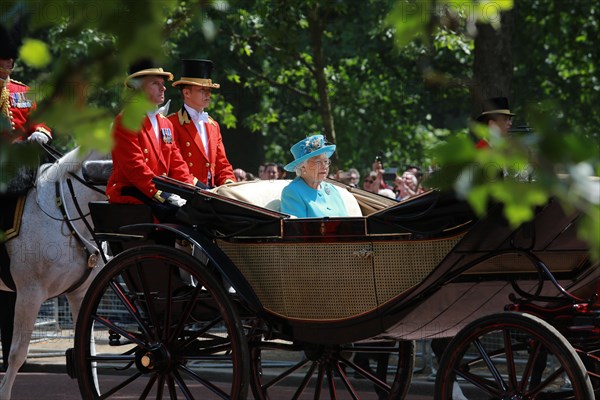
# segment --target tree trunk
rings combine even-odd
[[[325,27],[325,22],[318,6],[308,11],[308,17],[310,37],[310,44],[313,55],[314,67],[313,74],[315,78],[317,86],[317,91],[319,98],[319,110],[322,117],[325,135],[330,142],[335,143],[336,139],[334,124],[334,119],[331,110],[330,100],[327,88],[327,80],[325,74],[326,61],[323,50],[323,34]]]
[[[474,84],[472,88],[473,116],[475,117],[480,114],[483,100],[494,97],[507,97],[511,101],[512,88],[513,62],[511,42],[515,24],[515,9],[502,13],[501,26],[497,31],[489,24],[477,24],[478,34],[475,40],[474,61]]]

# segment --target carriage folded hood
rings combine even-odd
[[[431,238],[453,234],[459,228],[465,228],[477,220],[476,215],[466,201],[460,200],[452,193],[435,191],[430,191],[367,216],[367,228],[369,234],[394,234],[403,233],[410,234],[416,239]]]

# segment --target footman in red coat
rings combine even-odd
[[[192,174],[204,184],[210,187],[217,186],[236,181],[232,166],[228,160],[222,138],[219,125],[205,110],[210,105],[211,97],[211,90],[219,88],[220,84],[214,83],[210,79],[213,63],[209,60],[183,60],[183,70],[181,79],[172,84],[180,88],[184,103],[181,109],[176,113],[169,115],[169,119],[175,128],[177,142],[183,156]]]
[[[180,206],[186,202],[175,194],[166,193],[158,190],[152,180],[156,176],[167,176],[192,185],[196,182],[182,157],[174,137],[174,130],[170,121],[159,112],[158,106],[164,102],[165,79],[172,80],[172,74],[156,67],[151,60],[143,60],[131,66],[125,84],[133,90],[142,90],[156,107],[148,111],[139,130],[130,130],[122,124],[122,115],[117,116],[113,125],[114,147],[112,152],[113,170],[107,186],[107,195],[110,203],[149,204],[160,219],[158,211],[165,209],[161,205]]]

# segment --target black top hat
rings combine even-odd
[[[216,89],[220,87],[220,85],[211,81],[211,74],[213,67],[213,62],[209,60],[195,59],[182,60],[182,77],[177,81],[173,83],[173,86],[182,85],[193,85],[212,89]]]
[[[491,115],[498,114],[502,115],[515,116],[510,110],[508,99],[505,97],[496,97],[487,99],[483,103],[482,113],[478,116],[477,120],[480,121],[484,120],[486,115]]]
[[[127,86],[128,81],[134,78],[142,76],[163,76],[170,80],[174,79],[172,73],[165,71],[161,68],[156,66],[154,60],[148,58],[144,58],[138,60],[130,65],[127,78],[126,77],[125,83]]]
[[[27,22],[27,16],[22,16],[10,29],[0,24],[0,59],[16,59],[18,56],[18,51],[21,45],[22,38]]]

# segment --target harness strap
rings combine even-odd
[[[64,204],[61,191],[60,183],[58,180],[55,184],[55,198],[56,204],[62,215],[64,221],[67,225],[72,236],[76,239],[80,246],[84,249],[89,264],[90,258],[97,257],[97,253],[93,254],[91,253],[82,237],[73,224],[72,220],[69,217]],[[89,231],[92,232],[91,228],[80,208],[75,196],[72,181],[68,178],[67,183],[76,208],[82,221],[83,221]],[[62,293],[69,293],[75,290],[85,282],[91,274],[92,268],[88,265],[83,274],[76,282]]]

